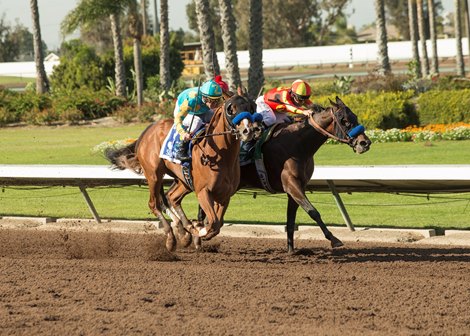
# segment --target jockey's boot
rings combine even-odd
[[[181,161],[182,162],[186,162],[191,160],[191,159],[188,154],[188,149],[189,141],[181,141],[178,146],[175,156],[175,159],[177,159]]]

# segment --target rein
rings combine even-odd
[[[331,123],[338,125],[338,126],[342,132],[347,138],[347,139],[340,138],[337,136],[329,132],[320,126],[314,119],[312,115],[308,118],[309,122],[311,122],[311,126],[318,131],[324,135],[337,141],[348,144],[351,142],[351,138],[345,131],[337,121],[337,119],[335,115],[331,109],[330,108],[330,113],[332,116],[333,122]]]

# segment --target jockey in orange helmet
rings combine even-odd
[[[262,96],[258,97],[256,101],[257,107],[257,112],[263,115],[263,122],[268,127],[275,123],[284,122],[291,122],[291,118],[300,115],[307,115],[313,111],[309,109],[312,104],[310,100],[311,92],[311,88],[308,83],[299,79],[292,83],[291,87],[286,88],[278,87],[270,90]]]

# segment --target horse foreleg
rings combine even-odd
[[[220,229],[220,223],[214,207],[214,200],[212,194],[204,187],[203,189],[199,191],[197,196],[200,205],[207,217],[207,225],[198,231],[197,236],[204,237],[213,230],[217,230]],[[212,235],[209,239],[213,237]]]
[[[217,220],[218,225],[213,225],[212,229],[213,230],[208,232],[208,233],[204,238],[205,240],[209,240],[211,239],[220,233],[220,230],[224,223],[223,222],[224,215],[226,211],[228,206],[229,200],[228,200],[223,203],[219,203],[215,202],[214,207],[218,221]]]
[[[286,228],[287,234],[287,243],[288,253],[293,253],[294,251],[294,239],[295,223],[297,210],[299,206],[299,204],[289,195],[288,194],[287,216]]]
[[[322,231],[326,239],[330,240],[332,248],[336,248],[345,245],[329,231],[322,219],[320,214],[316,208],[312,204],[308,199],[302,189],[298,186],[296,187],[291,184],[288,193],[297,204],[301,206],[304,211],[318,224]]]

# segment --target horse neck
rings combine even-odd
[[[240,140],[233,135],[229,133],[222,135],[217,135],[205,138],[205,141],[201,144],[204,146],[212,147],[212,144],[215,144],[215,147],[219,149],[228,149],[234,153],[238,153],[239,149],[239,144]],[[222,105],[215,111],[208,125],[206,133],[208,135],[213,134],[217,134],[226,132],[230,131],[229,125],[225,115],[224,106]]]
[[[286,130],[296,136],[291,139],[294,143],[289,144],[298,148],[304,148],[304,154],[308,157],[312,157],[325,142],[327,141],[328,137],[313,127],[308,121],[302,123],[292,124],[287,127]],[[315,121],[323,128],[328,130],[332,124],[332,119],[330,111],[319,112]]]

